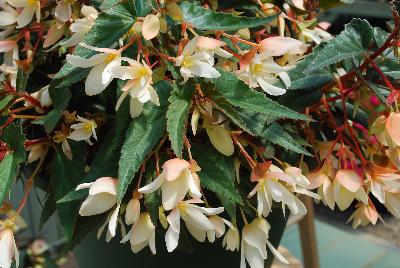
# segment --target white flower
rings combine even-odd
[[[148,245],[152,253],[156,255],[155,236],[155,227],[151,220],[149,213],[141,213],[138,219],[138,221],[134,223],[131,230],[121,241],[121,243],[125,243],[129,238],[131,246],[131,250],[136,253],[140,251]]]
[[[97,141],[97,137],[95,129],[97,127],[96,123],[92,120],[89,120],[79,116],[77,116],[77,121],[81,123],[79,123],[71,125],[71,129],[73,129],[73,130],[68,137],[68,138],[76,141],[80,141],[84,140],[90,144],[91,144],[90,139],[93,136]]]
[[[132,118],[139,116],[142,112],[144,103],[150,101],[158,106],[160,105],[158,96],[156,92],[152,86],[152,71],[148,65],[143,61],[143,65],[137,61],[124,57],[120,59],[129,62],[129,66],[114,66],[111,71],[114,77],[124,80],[129,80],[124,86],[121,90],[123,91],[117,102],[116,107],[117,111],[122,102],[127,95],[130,94],[130,113]]]
[[[57,1],[57,4],[55,10],[54,9],[55,14],[54,14],[56,19],[60,22],[64,23],[70,21],[71,19],[72,12],[72,8],[73,0],[59,0],[61,1]]]
[[[259,54],[256,54],[249,64],[244,65],[237,73],[239,78],[240,79],[247,83],[250,87],[255,88],[260,87],[267,93],[271,95],[276,96],[282,95],[286,93],[286,89],[275,86],[273,85],[279,81],[276,76],[280,77],[287,87],[291,86],[291,82],[287,72],[291,67],[283,67],[276,63],[270,53],[263,53]]]
[[[356,206],[356,210],[355,211],[348,220],[347,222],[349,222],[353,219],[353,223],[352,225],[353,229],[357,228],[360,225],[364,227],[371,223],[375,225],[379,217],[379,216],[375,208],[372,204],[373,203],[366,205],[364,203],[360,202],[358,202]]]
[[[224,222],[227,226],[228,224],[229,229],[226,233],[222,242],[222,246],[226,248],[226,250],[229,250],[233,252],[239,250],[240,244],[240,235],[238,230],[236,226],[235,226],[231,223],[223,219]]]
[[[0,27],[12,25],[16,23],[17,22],[18,12],[10,6],[4,3],[1,5],[0,5],[2,9],[0,12]]]
[[[117,203],[117,198],[116,194],[117,188],[117,180],[113,178],[109,177],[102,177],[91,183],[84,183],[77,186],[76,190],[89,189],[89,195],[82,204],[78,213],[82,216],[91,216],[104,213],[114,207]],[[108,230],[111,236],[114,237],[116,232],[117,223],[120,204],[118,204],[113,212],[111,212],[107,220],[108,222]]]
[[[213,243],[215,240],[215,238],[219,238],[223,236],[225,232],[225,222],[226,220],[216,215],[213,215],[209,217],[209,220],[212,224],[214,228],[211,230],[207,231],[207,237],[209,242]]]
[[[333,182],[333,196],[336,203],[341,211],[342,211],[348,208],[352,202],[356,199],[363,202],[364,204],[368,204],[368,197],[362,185],[362,180],[358,174],[354,171],[349,169],[340,169],[336,174],[335,178]]]
[[[18,66],[16,62],[19,58],[18,43],[14,40],[2,40],[4,41],[0,41],[0,53],[4,53],[3,58],[3,62],[0,66],[0,71],[1,71],[8,74],[11,82],[11,86],[16,87],[16,80],[17,76]]]
[[[190,163],[182,159],[176,158],[167,161],[162,165],[163,170],[161,174],[151,183],[137,190],[142,193],[147,194],[155,191],[161,187],[162,195],[162,203],[165,210],[170,210],[176,207],[178,203],[184,199],[189,190],[195,198],[200,198],[201,196],[200,190],[195,179],[198,175],[195,175],[196,170],[192,172]]]
[[[264,268],[264,262],[268,256],[266,244],[276,258],[282,262],[288,264],[288,262],[273,246],[268,240],[269,234],[270,226],[267,221],[263,218],[257,218],[251,223],[245,225],[242,232],[241,253],[241,261],[240,268],[246,268],[246,259],[249,264],[251,268]]]
[[[200,77],[209,78],[216,78],[220,77],[220,73],[216,69],[212,67],[214,62],[213,53],[209,51],[204,50],[200,51],[197,45],[198,39],[198,35],[191,40],[187,44],[184,48],[181,56],[177,57],[175,62],[176,66],[180,66],[180,72],[184,79],[184,82],[188,80],[188,78],[196,76]]]
[[[395,217],[399,219],[400,219],[400,193],[396,193],[386,192],[385,200],[385,204],[384,204],[388,211]]]
[[[37,22],[40,22],[40,8],[41,10],[40,1],[38,0],[7,0],[8,3],[12,6],[16,8],[22,8],[22,10],[19,14],[16,19],[17,24],[17,28],[21,28],[27,26],[32,20],[35,13]]]
[[[30,95],[36,99],[40,102],[41,107],[48,107],[52,105],[52,101],[50,97],[49,90],[49,86],[46,86],[35,92],[30,94]]]
[[[32,163],[36,161],[45,157],[49,148],[47,143],[42,143],[38,144],[35,144],[30,146],[25,150],[29,151],[28,159],[28,163]]]
[[[0,226],[0,267],[3,268],[10,268],[14,258],[16,262],[16,267],[18,268],[19,264],[19,254],[14,238],[13,232],[10,228],[6,228],[2,229]]]
[[[205,51],[209,53],[215,54],[219,56],[224,58],[228,58],[232,57],[232,54],[222,49],[221,47],[226,45],[226,43],[220,40],[212,38],[201,36],[199,36],[197,40],[197,45],[200,50],[201,51]],[[209,58],[211,66],[212,65],[214,65],[214,59],[212,56],[211,58]]]
[[[140,214],[140,202],[138,198],[132,198],[128,203],[126,208],[125,215],[125,220],[126,224],[130,225],[135,223],[138,221]]]
[[[150,40],[157,36],[160,31],[160,23],[159,14],[153,15],[155,14],[148,14],[144,19],[141,30],[143,36],[146,40]]]
[[[278,202],[282,202],[283,210],[285,213],[284,206],[286,204],[293,214],[306,215],[307,210],[303,203],[292,192],[304,194],[308,195],[314,198],[320,198],[313,193],[308,191],[303,188],[308,186],[309,182],[301,173],[300,169],[293,167],[288,167],[284,171],[276,166],[271,164],[267,172],[264,173],[259,180],[255,188],[250,192],[249,197],[251,197],[257,193],[257,198],[258,204],[257,209],[259,217],[266,216],[270,213],[272,206],[272,201]],[[291,191],[286,187],[292,187]]]
[[[316,172],[309,174],[310,184],[307,189],[314,189],[318,188],[317,193],[320,197],[324,205],[328,206],[329,208],[333,210],[335,206],[335,203],[333,195],[333,185],[331,179],[335,176],[335,172],[331,165],[329,164],[329,160],[325,160],[324,164],[320,170]]]
[[[74,66],[84,68],[91,68],[91,71],[89,73],[85,82],[85,91],[87,95],[91,96],[99,94],[109,85],[114,78],[111,69],[115,66],[120,66],[120,51],[114,49],[104,48],[98,48],[81,43],[80,44],[81,46],[86,48],[100,53],[96,54],[88,59],[84,59],[78,56],[69,54],[66,57],[67,62]]]
[[[311,40],[315,42],[317,44],[319,44],[324,41],[328,41],[332,39],[334,37],[323,29],[317,26],[313,29],[302,29],[299,38],[301,40],[305,40],[303,41]]]
[[[200,242],[204,242],[208,231],[216,230],[213,224],[205,215],[215,215],[223,212],[224,208],[223,207],[213,208],[207,208],[198,206],[193,203],[202,203],[202,200],[188,200],[179,202],[175,208],[171,211],[167,217],[168,222],[170,225],[165,236],[165,239],[168,252],[175,250],[178,244],[180,231],[180,217],[184,221],[186,226],[188,230],[194,238]]]
[[[64,42],[63,42],[59,45],[66,47],[74,46],[78,44],[83,41],[85,35],[93,26],[98,16],[98,13],[96,9],[90,6],[87,6],[83,5],[81,9],[81,13],[85,16],[83,17],[85,18],[77,19],[70,25],[70,29],[73,34],[72,35],[69,39]]]

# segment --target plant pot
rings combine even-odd
[[[193,248],[190,253],[176,250],[172,253],[166,252],[164,238],[159,232],[156,240],[157,254],[153,256],[147,247],[139,253],[135,254],[131,252],[129,244],[120,244],[119,239],[115,238],[108,244],[104,241],[104,237],[100,240],[95,239],[95,229],[81,244],[77,246],[74,252],[80,267],[89,268],[95,267],[99,268],[120,267],[118,268],[131,267],[156,268],[163,267],[170,267],[179,268],[188,267],[193,268],[218,267],[239,267],[240,263],[240,252],[230,252],[222,248],[222,237],[213,243],[206,242],[200,243],[191,238],[190,242]],[[269,241],[276,247],[278,247],[285,228],[287,219],[284,217],[281,209],[275,208],[267,219],[271,226]],[[270,267],[273,260],[273,255],[269,251],[268,258],[265,263],[265,267]],[[187,245],[183,247],[187,250]]]

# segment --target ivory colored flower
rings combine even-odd
[[[4,228],[0,227],[0,267],[3,268],[10,268],[14,259],[15,259],[16,263],[16,267],[18,268],[19,264],[19,253],[15,242],[14,235],[12,229],[8,228]]]
[[[21,8],[21,12],[19,14],[16,19],[17,24],[17,28],[21,28],[27,26],[32,20],[34,15],[36,15],[36,21],[39,22],[41,17],[40,12],[41,7],[40,5],[40,1],[38,0],[7,0],[7,3],[16,8]]]
[[[140,205],[139,196],[134,196],[128,203],[125,212],[125,220],[126,224],[130,225],[135,223],[138,221],[140,214]],[[139,192],[138,195],[140,195]]]
[[[215,240],[215,238],[219,238],[223,236],[225,232],[225,222],[226,220],[216,215],[213,215],[209,217],[209,220],[212,224],[214,228],[211,230],[207,231],[207,237],[209,242],[213,243]]]
[[[277,57],[278,56],[282,56],[286,54],[289,56],[300,55],[304,54],[307,50],[308,46],[302,42],[296,39],[287,37],[276,36],[274,37],[269,37],[263,40],[259,44],[258,51],[261,53],[266,53],[266,55]]]
[[[4,53],[3,56],[3,62],[0,66],[0,71],[5,73],[8,74],[12,87],[16,87],[16,81],[18,69],[17,61],[19,60],[19,56],[18,45],[16,41],[14,40],[2,40],[4,41],[0,41],[0,53]],[[1,13],[0,15],[0,20],[1,18]]]
[[[200,77],[209,78],[216,78],[220,77],[220,73],[216,69],[212,67],[214,62],[213,57],[213,53],[205,50],[200,51],[197,45],[198,40],[199,36],[196,36],[186,44],[180,56],[176,58],[175,66],[181,66],[180,72],[184,79],[184,82],[188,80],[188,78],[196,76]]]
[[[240,235],[238,229],[238,228],[228,221],[224,220],[224,222],[229,228],[224,237],[222,242],[222,246],[227,250],[229,250],[233,252],[236,251],[238,251],[240,246]]]
[[[12,25],[16,23],[17,22],[18,12],[6,3],[4,3],[0,5],[0,6],[2,9],[0,12],[0,27],[2,27]]]
[[[71,124],[71,129],[74,129],[73,130],[68,137],[70,139],[77,141],[81,141],[83,140],[91,144],[90,138],[93,136],[97,141],[97,136],[95,130],[97,126],[95,122],[93,120],[89,120],[79,116],[77,116],[77,121],[80,122],[72,125]]]
[[[29,151],[28,160],[27,158],[28,163],[32,163],[38,160],[42,159],[46,156],[49,146],[47,143],[42,143],[38,144],[35,144],[30,146],[25,150]]]
[[[30,94],[30,95],[36,99],[40,102],[41,107],[48,107],[52,105],[52,101],[50,97],[49,90],[49,86],[46,86],[35,92]]]
[[[152,71],[148,65],[143,61],[143,64],[141,64],[137,61],[124,57],[120,59],[127,62],[128,62],[130,66],[117,66],[113,67],[111,71],[114,77],[124,80],[129,80],[124,86],[121,90],[123,91],[117,102],[116,107],[116,111],[120,107],[121,103],[128,94],[130,95],[130,113],[132,118],[139,116],[142,112],[144,103],[150,101],[158,106],[160,105],[158,96],[156,92],[152,86]]]
[[[120,65],[121,58],[120,51],[114,49],[106,48],[99,48],[80,43],[81,46],[99,53],[87,59],[82,58],[78,56],[69,54],[66,57],[67,62],[74,66],[84,68],[91,68],[91,71],[89,73],[85,82],[85,91],[87,95],[91,96],[99,94],[110,84],[114,77],[111,71],[113,67]]]
[[[89,195],[82,204],[78,213],[82,216],[91,216],[104,213],[114,207],[117,203],[117,198],[116,194],[117,188],[117,180],[113,178],[109,177],[102,177],[91,183],[84,183],[77,186],[76,190],[89,189]],[[120,205],[118,204],[115,210],[110,214],[108,222],[108,230],[113,238],[116,232],[117,222],[119,210]]]
[[[222,154],[228,156],[232,155],[234,152],[234,147],[232,139],[229,131],[222,126],[223,125],[209,123],[206,119],[204,122],[203,127],[205,128],[211,142],[216,149]]]
[[[251,268],[263,268],[265,261],[268,257],[266,246],[268,247],[277,259],[284,263],[288,264],[288,262],[274,247],[268,240],[269,236],[270,225],[268,223],[264,218],[257,218],[250,223],[251,224],[246,224],[243,229],[242,233],[241,252],[241,261],[240,268],[246,268],[246,259]]]
[[[354,171],[349,169],[340,169],[336,174],[335,178],[333,182],[333,196],[336,203],[341,211],[342,211],[348,208],[352,202],[356,199],[364,203],[364,204],[368,204],[368,197],[362,185],[362,180],[360,176]]]
[[[377,118],[373,124],[371,128],[371,134],[375,134],[380,143],[391,148],[395,148],[400,146],[400,113],[396,112],[391,112],[387,117],[383,115]]]
[[[146,40],[150,40],[157,36],[160,31],[160,23],[159,14],[153,15],[155,14],[148,14],[144,19],[141,31],[143,36]]]
[[[385,203],[385,191],[391,189],[395,189],[400,190],[400,174],[396,174],[397,170],[387,168],[378,166],[373,164],[369,164],[366,170],[366,174],[370,188],[371,193],[382,203]]]
[[[224,212],[224,207],[213,208],[209,208],[201,207],[194,204],[197,203],[201,203],[201,200],[188,200],[179,202],[175,208],[171,211],[167,217],[168,222],[170,225],[165,236],[165,239],[168,252],[175,250],[178,244],[180,231],[180,219],[182,218],[188,230],[194,238],[200,242],[204,242],[206,237],[206,233],[210,231],[215,230],[213,223],[205,215],[214,215]]]
[[[310,183],[307,189],[314,189],[318,188],[317,194],[319,195],[324,205],[328,206],[329,208],[333,210],[335,206],[335,201],[333,195],[333,186],[332,181],[335,176],[335,171],[332,166],[330,160],[327,159],[321,169],[308,175]]]
[[[144,247],[148,246],[153,254],[156,254],[155,237],[155,227],[151,220],[149,213],[141,213],[138,219],[138,221],[134,223],[131,230],[121,241],[121,243],[125,243],[129,238],[131,246],[131,250],[135,253],[141,251]]]
[[[60,132],[56,132],[56,133],[53,137],[53,141],[58,144],[61,143],[63,153],[64,153],[67,158],[67,159],[71,160],[73,159],[73,155],[70,146],[68,142],[67,137],[62,131],[58,131]]]
[[[272,205],[272,201],[278,202],[282,202],[282,206],[287,205],[291,212],[294,214],[306,215],[307,210],[304,204],[286,187],[291,187],[293,192],[297,192],[308,195],[315,198],[319,198],[317,195],[304,189],[303,187],[307,187],[309,184],[308,180],[302,175],[300,170],[293,167],[289,167],[284,171],[276,166],[271,164],[268,170],[262,173],[255,188],[250,192],[248,196],[251,197],[257,193],[257,198],[258,204],[257,209],[258,215],[266,217],[271,211]]]
[[[299,36],[299,40],[306,42],[308,41],[312,41],[316,43],[318,45],[322,42],[328,41],[334,38],[331,34],[329,34],[322,26],[325,24],[320,24],[313,28],[314,29],[310,29],[303,27],[302,28],[300,23],[298,25],[301,31]]]
[[[385,152],[387,156],[390,160],[392,164],[396,167],[399,172],[400,170],[400,147],[395,147],[397,148],[387,149],[386,148]]]
[[[360,225],[364,227],[371,223],[375,225],[379,217],[378,213],[375,208],[371,202],[367,205],[361,202],[358,202],[356,206],[356,210],[355,211],[348,220],[347,222],[353,221],[352,225],[353,229],[356,229]]]
[[[69,39],[61,43],[60,45],[66,47],[75,46],[83,41],[85,35],[93,26],[98,16],[98,13],[96,9],[90,6],[87,6],[83,5],[81,9],[81,13],[85,16],[83,17],[85,18],[77,19],[70,25],[70,29],[73,34],[72,35]]]
[[[200,35],[197,39],[197,47],[202,51],[209,53],[215,54],[223,58],[228,58],[232,57],[232,54],[221,48],[221,47],[226,45],[226,43],[220,40],[212,38],[201,36]],[[209,60],[210,65],[214,65],[214,57],[210,57]]]
[[[400,219],[400,192],[387,192],[385,197],[385,202],[384,204],[388,211],[395,217],[399,219]]]
[[[141,193],[147,194],[155,191],[161,187],[162,195],[162,203],[165,210],[170,210],[176,207],[178,203],[184,199],[189,190],[195,198],[200,198],[201,196],[200,190],[195,179],[198,176],[194,173],[198,170],[191,170],[191,164],[183,159],[175,158],[167,161],[162,165],[163,171],[154,181],[138,190]]]
[[[72,5],[74,1],[75,0],[60,0],[59,2],[58,0],[56,7],[54,11],[55,13],[55,17],[58,21],[63,23],[67,22],[71,20],[72,10]]]

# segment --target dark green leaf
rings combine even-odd
[[[41,230],[46,223],[52,215],[53,215],[57,208],[56,206],[56,202],[54,198],[54,194],[52,193],[50,193],[45,201],[40,217],[39,224],[39,230]]]
[[[165,116],[168,105],[167,101],[171,90],[171,85],[164,81],[162,81],[154,85],[159,96],[160,104],[158,107],[151,103],[146,104],[141,115],[133,120],[132,121],[127,132],[126,138],[121,151],[121,157],[119,161],[119,176],[118,190],[117,192],[119,200],[121,201],[128,187],[144,159],[157,144],[160,139],[164,136],[167,121]]]
[[[24,69],[19,68],[17,72],[16,84],[16,88],[17,92],[25,91],[26,89],[27,84],[29,76],[29,74],[24,71],[22,70]]]
[[[169,134],[169,138],[171,142],[172,149],[173,149],[177,157],[181,157],[183,144],[183,139],[186,133],[186,123],[188,115],[189,108],[191,107],[192,99],[193,94],[195,89],[194,83],[190,80],[182,86],[174,84],[174,88],[169,99],[170,105],[168,106],[167,117],[167,130]]]
[[[200,6],[193,2],[184,1],[180,5],[185,22],[200,30],[217,30],[232,31],[237,30],[243,28],[251,28],[260,26],[265,25],[275,19],[276,19],[279,14],[276,14],[269,16],[261,18],[251,17],[237,16],[232,14],[212,11],[214,10],[204,8]]]
[[[65,87],[58,88],[54,87],[50,87],[49,89],[50,99],[51,97],[53,103],[54,109],[47,114],[43,119],[43,123],[46,133],[50,133],[52,132],[63,115],[64,110],[68,107],[68,103],[72,95],[69,89]]]
[[[204,187],[215,193],[232,219],[236,220],[236,205],[243,205],[243,202],[235,186],[235,179],[233,159],[217,152],[211,145],[203,146],[192,144],[192,151],[194,159],[195,159],[202,170],[198,173],[202,187]]]
[[[51,183],[53,187],[55,201],[61,198],[77,186],[84,175],[85,159],[84,160],[86,146],[84,142],[70,142],[71,149],[74,156],[72,160],[68,160],[61,150],[56,150],[51,167],[52,168],[51,177]],[[75,224],[78,214],[79,202],[68,202],[66,203],[57,203],[58,216],[59,216],[66,240],[70,241],[74,232]]]
[[[353,19],[349,24],[345,25],[345,30],[333,39],[329,41],[327,45],[318,53],[305,71],[307,73],[309,73],[329,65],[334,64],[342,60],[362,56],[366,52],[373,38],[373,29],[366,20],[357,19]]]
[[[10,102],[13,98],[13,96],[11,95],[7,95],[2,99],[0,101],[0,111],[1,111],[7,107]]]
[[[132,1],[134,2],[136,14],[139,17],[143,17],[151,13],[151,11],[157,7],[155,1],[153,0],[136,0]]]
[[[134,15],[135,13],[132,1],[126,1],[106,10],[99,15],[93,28],[87,33],[83,42],[87,44],[102,48],[107,48],[112,46],[123,35],[130,29],[134,22]],[[78,68],[66,63],[55,76],[52,84],[58,87],[70,85],[81,80],[87,76],[89,69]],[[77,47],[74,54],[83,58],[88,58],[94,55],[97,52],[78,46]]]

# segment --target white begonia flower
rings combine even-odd
[[[399,219],[400,219],[400,193],[398,192],[386,192],[385,198],[385,202],[384,204],[388,211],[395,217]]]
[[[117,180],[111,177],[102,177],[91,183],[84,183],[77,186],[76,191],[83,189],[89,189],[89,194],[82,204],[78,213],[82,216],[91,216],[104,213],[112,208],[117,204],[117,205],[114,211],[111,212],[107,220],[108,222],[108,231],[111,237],[115,236],[120,205],[117,202]]]
[[[223,220],[224,222],[229,228],[224,237],[222,242],[222,246],[228,250],[233,251],[231,252],[237,251],[239,250],[240,244],[240,235],[238,229],[238,228],[228,221],[227,222],[224,218]]]
[[[57,3],[56,7],[54,11],[55,13],[54,15],[57,21],[64,23],[67,22],[71,20],[72,10],[72,5],[74,1],[75,0],[59,0],[61,1],[57,1]]]
[[[183,77],[185,82],[191,77],[197,76],[207,78],[216,78],[220,77],[220,73],[216,69],[212,67],[214,62],[213,53],[209,51],[205,50],[200,50],[197,44],[199,36],[197,36],[190,40],[184,48],[181,55],[178,57],[176,59],[175,65],[181,67],[180,72]]]
[[[240,268],[246,268],[246,259],[249,264],[251,268],[264,268],[264,262],[268,256],[266,244],[275,257],[280,261],[287,264],[289,263],[274,247],[268,240],[269,236],[270,225],[268,223],[264,218],[257,218],[250,223],[251,224],[246,224],[243,228],[242,234],[241,249],[241,261]]]
[[[141,213],[137,221],[133,224],[132,228],[128,234],[121,240],[121,243],[124,243],[130,239],[131,249],[134,253],[138,253],[141,250],[148,245],[152,253],[152,254],[156,254],[155,237],[155,227],[151,220],[149,213]]]
[[[29,153],[27,161],[28,163],[32,163],[38,160],[42,159],[46,156],[49,146],[47,143],[42,143],[38,144],[35,144],[30,146],[25,150],[29,151]]]
[[[36,99],[40,102],[41,107],[48,107],[52,105],[52,101],[50,97],[49,90],[49,85],[48,85],[35,92],[30,94],[30,95]]]
[[[123,57],[120,59],[129,62],[129,66],[114,66],[111,71],[114,77],[124,80],[129,80],[121,89],[123,92],[119,98],[116,105],[116,110],[118,110],[122,102],[127,95],[130,94],[130,112],[132,119],[140,115],[143,109],[143,105],[148,101],[150,101],[158,106],[160,105],[158,96],[156,92],[152,86],[152,71],[148,65],[143,61],[143,64],[141,64],[137,61],[127,58]]]
[[[18,45],[16,41],[14,40],[2,40],[4,41],[0,41],[0,53],[4,53],[3,58],[3,62],[0,66],[0,71],[1,71],[8,74],[10,79],[11,84],[15,89],[16,85],[16,81],[18,69],[17,61],[19,60],[19,56]]]
[[[154,181],[138,190],[141,193],[147,194],[155,191],[161,187],[162,195],[162,203],[165,210],[170,210],[176,207],[179,202],[183,200],[188,192],[189,191],[192,196],[199,199],[201,196],[200,187],[196,181],[197,177],[196,172],[199,170],[193,170],[194,168],[189,162],[179,158],[175,158],[167,161],[162,165],[163,171]]]
[[[128,203],[125,212],[125,220],[126,224],[130,225],[135,223],[138,221],[140,214],[140,202],[138,196],[134,196]]]
[[[6,3],[2,3],[4,4],[0,4],[0,6],[2,9],[0,12],[0,27],[2,27],[12,25],[16,23],[17,22],[18,12]]]
[[[178,245],[180,230],[180,219],[182,218],[188,230],[194,238],[200,242],[204,242],[208,231],[216,230],[213,224],[205,215],[214,215],[224,212],[224,207],[212,208],[208,208],[202,207],[195,205],[195,203],[202,203],[202,201],[198,199],[196,200],[191,200],[183,201],[179,202],[175,208],[171,211],[167,217],[168,222],[170,225],[167,231],[165,236],[165,240],[168,252],[175,250]]]
[[[10,268],[14,259],[15,259],[16,263],[16,267],[18,268],[19,264],[19,254],[15,241],[13,232],[11,228],[4,228],[0,227],[0,267],[3,268]]]
[[[143,36],[146,40],[150,40],[152,39],[158,35],[160,31],[160,20],[159,18],[160,14],[156,14],[156,15],[153,14],[149,14],[144,18],[141,30],[141,32]]]
[[[77,141],[81,141],[83,140],[91,144],[90,138],[93,136],[97,141],[97,137],[95,129],[97,127],[96,123],[92,120],[89,120],[79,116],[77,116],[77,121],[81,123],[72,124],[70,129],[74,129],[73,130],[68,137],[70,139]]]
[[[77,19],[70,25],[70,29],[73,34],[72,35],[69,39],[59,44],[62,46],[67,47],[75,46],[82,42],[84,39],[85,34],[93,27],[98,16],[98,11],[94,8],[90,6],[87,6],[83,5],[81,9],[81,13],[85,16],[83,17],[85,18]]]
[[[349,169],[340,169],[336,174],[335,178],[333,182],[333,196],[336,203],[341,211],[346,210],[355,199],[359,200],[365,204],[368,204],[368,196],[364,189],[362,185],[362,180],[360,176],[354,171]]]
[[[350,217],[347,222],[347,223],[353,220],[352,227],[354,229],[361,225],[363,227],[364,227],[371,223],[374,225],[376,224],[379,217],[378,213],[372,203],[371,203],[367,205],[361,202],[358,202],[356,206],[356,210],[355,211]]]
[[[91,96],[99,94],[109,85],[114,78],[111,69],[115,66],[119,66],[121,62],[121,52],[117,50],[108,48],[99,48],[80,43],[81,46],[99,53],[87,59],[82,58],[78,56],[69,54],[66,57],[67,62],[74,66],[84,68],[91,68],[85,82],[85,91],[88,96]]]
[[[40,5],[40,1],[38,0],[7,0],[7,3],[16,8],[22,8],[22,10],[19,14],[16,19],[17,24],[17,28],[21,28],[27,26],[32,20],[35,13],[36,16],[36,21],[39,22],[41,17],[40,12],[41,7]]]
[[[250,192],[248,196],[251,197],[257,193],[257,198],[258,204],[257,209],[258,215],[266,217],[271,211],[272,205],[272,201],[278,202],[282,202],[283,212],[285,212],[284,206],[287,205],[290,210],[293,214],[306,215],[307,210],[303,203],[300,201],[294,193],[299,193],[308,195],[314,198],[320,199],[317,195],[302,188],[309,186],[309,181],[301,173],[300,169],[293,167],[288,167],[284,171],[276,166],[271,164],[268,170],[259,180],[255,188]],[[287,189],[291,187],[291,191]],[[285,183],[281,183],[282,180]]]
[[[299,36],[299,39],[302,40],[306,41],[311,40],[315,42],[318,46],[321,42],[325,41],[328,41],[332,39],[334,37],[323,29],[317,26],[313,29],[302,29]]]
[[[220,40],[212,38],[201,36],[199,36],[197,40],[197,44],[198,48],[202,51],[210,52],[212,53],[211,55],[215,54],[219,56],[224,58],[228,58],[232,57],[232,54],[221,48],[221,47],[226,45],[226,43]],[[211,62],[209,63],[214,66],[214,57],[210,57]]]
[[[215,229],[207,231],[207,237],[209,242],[213,243],[215,240],[215,238],[219,238],[223,236],[225,232],[225,223],[223,222],[227,221],[217,215],[213,215],[209,217],[209,220],[212,224],[214,228]]]
[[[331,165],[329,160],[326,160],[320,170],[316,172],[309,174],[310,184],[307,188],[310,189],[318,189],[317,193],[320,197],[324,205],[329,207],[332,210],[334,210],[335,204],[333,193],[333,188],[332,179],[335,175],[335,171]]]

